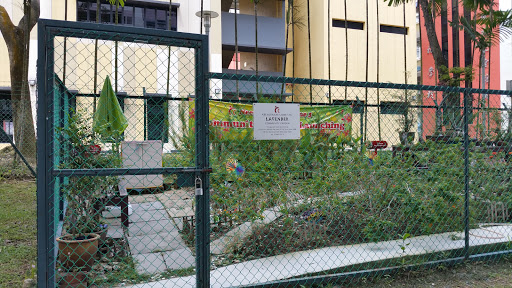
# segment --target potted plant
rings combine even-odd
[[[67,201],[67,207],[64,219],[64,235],[57,238],[59,249],[59,260],[62,268],[71,271],[87,271],[93,266],[98,248],[101,233],[105,233],[107,228],[101,220],[102,207],[98,208],[96,204],[103,193],[117,183],[117,178],[108,176],[72,176],[64,182],[63,193]],[[115,153],[101,153],[100,139],[94,131],[87,125],[87,121],[79,113],[73,113],[68,118],[68,125],[60,130],[62,137],[67,149],[63,149],[61,167],[68,169],[88,169],[112,167],[119,164],[119,156]]]
[[[416,118],[417,116],[412,106],[415,104],[417,98],[414,91],[408,91],[406,90],[394,97],[400,100],[399,114],[399,118],[397,120],[398,127],[396,132],[399,132],[399,137],[401,145],[408,145],[412,144],[415,138],[415,133],[413,129],[416,122]]]

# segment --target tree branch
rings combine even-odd
[[[34,27],[38,20],[40,15],[40,5],[39,0],[32,0],[31,3],[31,11],[30,15],[24,15],[20,21],[19,20],[18,28],[22,29],[25,31],[27,23],[25,22],[30,21],[28,25],[28,30],[31,31],[33,27]]]
[[[10,18],[5,8],[1,5],[0,6],[0,31],[4,38],[6,42],[7,46],[10,46],[14,37],[14,35],[15,27]]]

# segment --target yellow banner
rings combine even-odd
[[[214,135],[222,140],[252,139],[253,135],[253,108],[252,104],[245,104],[214,101],[209,101],[209,126]],[[300,105],[300,123],[301,135],[314,129],[325,135],[335,135],[343,139],[350,140],[352,124],[352,109],[348,106],[318,106]],[[190,101],[190,115],[194,115],[194,103]]]

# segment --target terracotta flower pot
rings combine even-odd
[[[58,287],[61,288],[84,288],[88,287],[87,279],[87,275],[83,272],[65,272],[60,274],[60,279],[58,279]]]
[[[59,250],[58,258],[61,264],[67,269],[78,269],[86,271],[90,270],[94,264],[95,258],[94,258],[98,250],[98,244],[100,236],[97,234],[92,233],[81,235],[73,240],[73,235],[70,234],[57,238]]]

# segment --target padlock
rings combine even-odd
[[[197,176],[195,180],[195,195],[198,196],[202,196],[203,194],[202,180],[201,180],[199,176]]]

